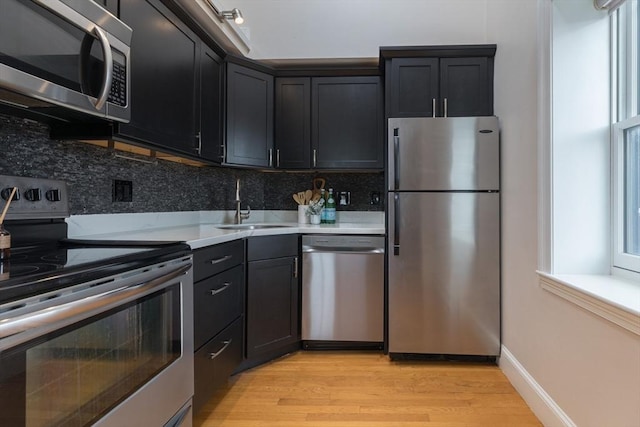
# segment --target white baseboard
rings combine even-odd
[[[502,345],[499,363],[500,368],[534,413],[545,426],[550,427],[576,427],[576,425],[571,419],[551,397],[526,370],[506,347]]]

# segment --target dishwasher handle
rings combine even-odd
[[[302,246],[302,253],[334,253],[338,252],[342,253],[361,254],[384,254],[384,248],[380,247],[343,247],[321,246]]]

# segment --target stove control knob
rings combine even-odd
[[[56,202],[61,200],[60,194],[60,190],[56,189],[51,189],[45,192],[45,196],[48,201]]]
[[[13,187],[9,187],[2,189],[0,192],[0,196],[3,200],[7,200],[10,196],[13,189]],[[21,190],[17,189],[14,195],[12,201],[16,201],[20,199],[20,191]]]
[[[42,200],[41,199],[41,192],[39,188],[33,188],[26,190],[24,195],[26,199],[33,202]]]

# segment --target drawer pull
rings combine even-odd
[[[233,340],[232,339],[228,339],[230,340],[223,341],[224,346],[218,351],[209,354],[210,359],[212,360],[214,359],[227,349],[230,344],[231,344]]]
[[[227,255],[220,258],[217,258],[210,260],[210,264],[214,265],[229,260],[234,256],[231,255]]]
[[[210,295],[213,296],[217,294],[222,292],[228,288],[231,284],[230,282],[227,282],[223,284],[223,286],[219,288],[214,290],[210,290]]]

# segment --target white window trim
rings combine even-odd
[[[538,271],[540,287],[586,310],[612,322],[640,336],[640,287],[635,281],[613,276],[579,275],[553,275]]]
[[[616,123],[612,126],[612,134],[611,138],[612,146],[612,170],[613,222],[612,273],[621,275],[625,273],[623,270],[627,270],[627,276],[634,275],[640,279],[640,256],[632,255],[624,252],[624,210],[622,206],[624,198],[624,130],[640,125],[640,116],[636,116]]]
[[[538,200],[539,264],[538,277],[541,288],[574,304],[635,334],[640,336],[640,278],[631,271],[612,268],[617,275],[562,275],[550,273],[554,271],[553,254],[554,249],[553,238],[553,150],[552,126],[553,121],[552,100],[552,9],[550,0],[541,1],[539,21],[538,93],[539,97],[538,114],[538,159],[539,195]]]

